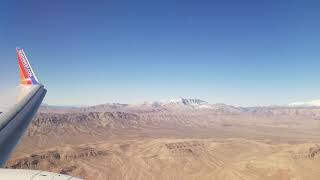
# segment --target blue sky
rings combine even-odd
[[[320,1],[275,0],[261,1],[252,0],[200,1],[148,0],[122,1],[116,0],[94,1],[57,0],[53,1],[33,0],[10,0],[1,2],[0,11],[0,69],[1,81],[0,90],[17,85],[18,79],[15,51],[16,46],[22,47],[48,91],[45,103],[60,105],[90,105],[110,102],[133,103],[182,97],[197,97],[213,103],[224,103],[245,106],[281,104],[320,98],[320,20]]]

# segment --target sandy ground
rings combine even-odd
[[[90,112],[56,113],[46,112],[38,115],[7,165],[10,168],[37,169],[62,173],[80,177],[90,180],[173,180],[181,179],[186,180],[210,180],[214,179],[241,180],[311,180],[320,179],[320,137],[320,109],[297,109],[267,108],[256,110],[252,112],[231,110],[222,111],[194,110],[168,111],[162,110],[144,111],[122,111],[94,113]]]
[[[158,180],[163,179],[171,180],[180,179],[222,179],[243,180],[241,179],[254,180],[259,179],[272,180],[277,179],[282,180],[297,179],[306,180],[318,179],[320,176],[320,159],[318,155],[320,151],[320,147],[312,143],[301,143],[295,144],[279,143],[275,144],[268,140],[262,141],[242,139],[227,139],[147,139],[125,140],[73,146],[69,145],[55,147],[48,150],[35,152],[30,155],[17,156],[9,161],[9,166],[15,168],[27,168],[48,170],[78,176],[91,180],[99,179],[128,180],[135,179],[139,180],[150,179]]]

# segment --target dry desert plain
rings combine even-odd
[[[16,150],[6,165],[10,168],[37,169],[67,174],[84,178],[90,180],[216,180],[312,180],[320,179],[320,107],[299,107],[295,106],[271,107],[251,107],[247,108],[218,104],[211,105],[199,100],[192,100],[182,99],[181,102],[159,103],[147,103],[139,105],[109,104],[81,108],[42,106]]]

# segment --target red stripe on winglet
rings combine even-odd
[[[17,52],[18,64],[19,64],[20,70],[22,74],[24,79],[22,79],[22,81],[27,83],[28,84],[32,84],[30,83],[25,80],[30,78],[29,77],[22,63],[21,57],[19,56],[19,52]]]

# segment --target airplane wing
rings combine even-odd
[[[31,66],[23,50],[17,47],[17,56],[20,75],[20,79],[19,94],[12,105],[0,113],[0,167],[4,166],[5,163],[16,146],[22,136],[26,130],[33,117],[37,111],[42,101],[45,96],[47,91],[38,79]],[[48,179],[55,179],[60,180],[69,179],[75,180],[79,179],[69,176],[41,171],[33,170],[3,169],[0,169],[0,179],[22,180],[26,179],[30,180],[41,179],[45,180]]]

